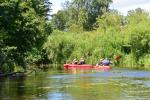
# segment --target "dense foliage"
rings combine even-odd
[[[55,27],[60,30],[70,30],[75,32],[77,31],[76,28],[81,31],[82,30],[92,30],[94,25],[96,21],[96,18],[104,13],[108,11],[109,4],[113,1],[111,0],[73,0],[70,2],[67,1],[64,5],[64,10],[59,10],[57,14],[53,15],[53,17],[52,21]]]
[[[26,62],[30,61],[36,57],[36,56],[41,56],[42,46],[47,37],[51,32],[51,27],[49,23],[47,22],[48,16],[48,12],[50,8],[51,3],[47,0],[1,0],[0,3],[0,60],[1,58],[0,66],[0,70],[8,71],[8,69],[13,72],[14,68],[13,65],[18,65],[23,67],[25,70],[26,66]],[[42,58],[38,57],[39,58],[35,60],[41,59]],[[7,68],[7,67],[11,67],[12,68]]]
[[[71,62],[71,60],[75,58],[80,59],[80,57],[86,58],[85,59],[87,63],[96,64],[99,59],[102,58],[110,58],[113,62],[115,64],[119,64],[124,65],[127,67],[133,67],[138,65],[148,67],[150,63],[150,26],[150,17],[148,13],[142,9],[138,8],[137,9],[129,11],[127,16],[125,16],[121,15],[118,11],[114,10],[110,10],[101,15],[101,14],[97,16],[95,24],[92,28],[95,30],[91,31],[87,31],[89,32],[81,31],[79,27],[74,27],[75,32],[71,30],[59,31],[54,31],[53,33],[45,44],[45,48],[49,56],[49,59],[51,59],[53,63],[66,63]],[[117,60],[116,61],[117,57],[121,57],[121,59]],[[57,14],[61,12],[61,11],[57,13]],[[58,26],[57,29],[59,29]],[[58,22],[60,21],[59,19]],[[60,25],[62,24],[57,24]]]

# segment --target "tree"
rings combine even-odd
[[[101,29],[105,31],[103,32],[106,32],[106,27],[108,29],[112,28],[117,30],[121,30],[120,29],[124,24],[124,19],[122,18],[124,18],[118,11],[114,10],[110,10],[110,11],[105,13],[101,16],[100,16],[97,18],[96,27]]]
[[[136,8],[138,9],[128,11],[127,18],[129,24],[131,25],[135,24],[134,25],[141,23],[141,22],[149,20],[149,16],[148,12],[147,12],[144,10],[140,8]]]
[[[130,35],[130,41],[132,53],[134,56],[136,62],[138,63],[140,59],[144,57],[146,55],[150,53],[149,49],[150,47],[150,29],[149,31],[150,27],[149,29],[150,22],[150,18],[148,12],[147,12],[140,8],[137,8],[137,9],[129,11],[128,14],[127,18],[128,22],[128,31],[131,32]]]
[[[54,28],[56,28],[60,30],[64,30],[66,28],[67,22],[67,17],[68,13],[65,11],[61,11],[61,10],[57,12],[57,14],[52,15],[52,20],[51,21],[53,24]]]
[[[26,57],[28,56],[27,53],[32,51],[34,47],[38,49],[36,50],[40,50],[44,41],[47,37],[50,32],[51,34],[51,28],[49,24],[47,22],[47,14],[49,10],[48,7],[50,3],[46,3],[49,1],[39,0],[23,0],[25,1],[19,0],[2,0],[0,4],[0,35],[1,39],[0,42],[4,44],[0,47],[6,49],[4,52],[1,48],[1,52],[2,52],[19,65],[26,67],[25,60]],[[7,52],[7,47],[12,47],[16,48],[8,51],[10,52]],[[35,4],[36,6],[36,7],[34,6]],[[49,30],[47,29],[48,27],[49,29]]]
[[[76,26],[76,25],[82,27],[83,27],[84,30],[92,30],[92,28],[95,22],[96,22],[96,18],[99,16],[101,16],[104,12],[108,11],[109,4],[113,1],[111,0],[73,0],[72,2],[68,2],[68,1],[64,4],[64,8],[65,8],[63,11],[67,12],[67,17],[64,19],[67,19],[66,25],[67,23],[68,27],[72,26],[72,24]],[[66,6],[66,4],[69,4],[69,6]],[[55,20],[55,17],[54,18]]]
[[[50,0],[30,0],[29,4],[30,2],[31,4],[32,2],[31,7],[34,8],[35,12],[41,17],[46,17],[44,18],[48,19],[49,13],[52,9],[51,8],[52,2],[51,4]]]

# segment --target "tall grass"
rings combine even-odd
[[[46,49],[49,56],[49,59],[51,59],[53,63],[65,63],[66,60],[70,61],[74,59],[74,58],[79,59],[82,57],[86,60],[87,63],[92,64],[96,64],[99,59],[105,57],[113,59],[114,55],[116,55],[120,54],[120,50],[121,46],[120,41],[117,37],[119,36],[119,34],[109,33],[109,32],[105,34],[97,31],[90,32],[76,33],[71,33],[65,32],[55,31],[49,38],[47,42],[45,43],[44,48]]]

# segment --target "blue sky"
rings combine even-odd
[[[127,11],[132,10],[137,8],[141,8],[147,10],[149,13],[150,11],[150,0],[113,0],[113,2],[110,6],[111,9],[115,9],[119,10],[122,14],[126,15],[127,13]],[[53,4],[52,7],[53,10],[52,13],[56,13],[58,10],[62,9],[62,3],[63,3],[67,0],[50,0],[52,3]],[[68,0],[70,1],[72,0]]]

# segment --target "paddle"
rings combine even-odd
[[[122,57],[122,55],[118,55],[115,59],[117,61],[119,61]]]

